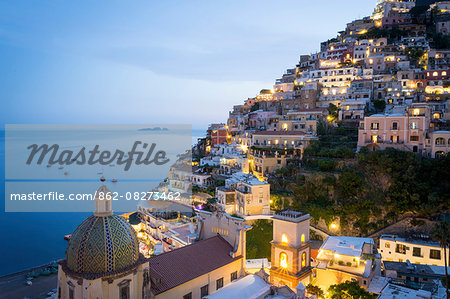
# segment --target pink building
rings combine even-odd
[[[259,129],[266,129],[268,125],[270,115],[271,116],[276,115],[276,113],[272,111],[267,111],[257,110],[259,111],[255,111],[248,114],[248,125],[250,128]]]
[[[372,149],[384,149],[388,147],[393,147],[402,150],[410,151],[425,154],[426,150],[426,136],[429,128],[430,120],[430,115],[429,108],[425,107],[415,107],[413,108],[408,108],[406,114],[378,114],[370,116],[366,116],[363,121],[360,122],[360,126],[358,140],[358,152],[361,147],[367,146]]]

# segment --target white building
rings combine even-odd
[[[444,266],[444,251],[437,242],[424,241],[420,240],[407,240],[403,238],[400,238],[394,235],[382,235],[380,238],[379,252],[381,255],[383,260],[390,261],[405,262],[408,260],[414,264],[420,264]],[[447,260],[449,257],[449,251],[447,248]]]
[[[387,284],[385,288],[381,291],[381,294],[376,298],[381,299],[406,298],[428,299],[432,298],[430,292],[423,290],[417,290],[397,285],[393,284]]]
[[[216,195],[218,202],[227,213],[232,214],[236,213],[242,216],[249,215],[253,215],[270,214],[270,185],[265,181],[261,181],[252,174],[240,173],[235,173],[230,178],[225,180],[225,186],[216,188]]]

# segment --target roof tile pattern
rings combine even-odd
[[[150,263],[151,275],[157,282],[152,282],[152,290],[155,295],[162,293],[168,290],[221,267],[241,258],[241,256],[234,258],[229,255],[233,249],[231,245],[220,236],[215,236],[169,252],[150,258]]]
[[[75,231],[72,235],[67,250],[67,266],[73,271],[77,273],[108,273],[127,268],[131,265],[135,264],[139,257],[139,250],[138,241],[134,229],[121,217],[117,215],[101,216],[92,215],[85,220]]]

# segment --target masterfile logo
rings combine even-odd
[[[117,149],[113,152],[106,150],[100,151],[100,145],[95,145],[92,150],[87,150],[84,146],[77,152],[70,150],[59,151],[60,147],[57,143],[50,146],[47,144],[43,144],[39,146],[37,144],[33,144],[27,147],[30,151],[26,164],[30,165],[33,161],[36,155],[39,154],[35,162],[36,164],[41,165],[47,157],[47,165],[51,166],[55,164],[64,165],[68,166],[73,164],[80,165],[93,165],[97,164],[105,166],[106,165],[111,165],[114,161],[118,165],[124,165],[124,170],[128,172],[133,162],[137,165],[143,164],[147,165],[154,163],[157,165],[162,165],[167,163],[171,160],[166,157],[166,152],[162,150],[159,150],[154,154],[156,143],[149,144],[141,141],[135,141],[131,150],[127,152]],[[138,150],[141,146],[142,151]],[[127,157],[124,156],[128,153]],[[145,154],[144,150],[147,150]]]
[[[190,125],[7,125],[5,132],[5,212],[40,211],[44,212],[79,211],[92,211],[92,194],[103,184],[111,191],[112,199],[118,201],[113,205],[116,212],[136,209],[137,201],[144,201],[154,195],[179,198],[184,191],[190,193],[188,184],[186,190],[170,190],[175,184],[168,177],[170,172],[177,173],[176,169],[182,167],[187,179],[192,167],[190,151],[192,139],[192,129]],[[159,194],[164,189],[164,195]]]

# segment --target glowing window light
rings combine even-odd
[[[305,236],[303,233],[301,236],[301,243],[305,243]]]
[[[306,266],[306,254],[304,251],[302,254],[302,259],[301,266],[304,267]]]
[[[282,243],[287,244],[288,243],[288,239],[286,235],[284,233],[282,236]]]
[[[288,267],[287,256],[287,254],[285,253],[281,253],[280,256],[280,266],[285,269]]]

